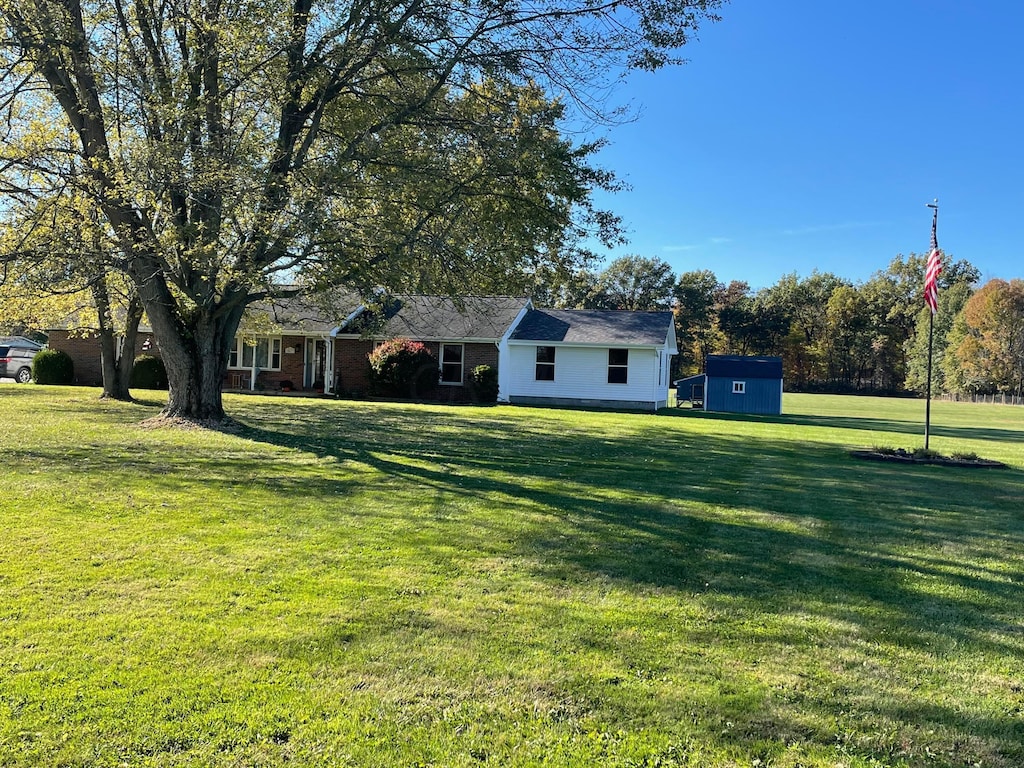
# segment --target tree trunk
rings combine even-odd
[[[122,345],[118,349],[117,336],[111,313],[108,289],[104,277],[93,284],[92,291],[97,310],[101,353],[101,368],[103,388],[101,398],[125,401],[131,401],[130,384],[136,336],[143,312],[141,303],[137,297],[133,296],[126,311],[124,336]]]
[[[129,391],[134,364],[136,341],[139,327],[143,314],[143,307],[137,295],[133,295],[129,303],[126,316],[124,338],[117,365],[117,383],[118,393],[123,395],[120,399],[132,399]]]
[[[197,307],[188,312],[180,311],[177,303],[164,282],[156,279],[140,279],[134,276],[167,373],[169,391],[167,404],[162,412],[163,417],[218,423],[225,419],[222,401],[222,389],[230,352],[248,294],[244,288],[225,289],[219,300],[207,306]],[[143,276],[148,273],[143,262]]]
[[[222,422],[225,418],[222,401],[222,389],[230,351],[241,314],[241,309],[234,318],[235,312],[229,312],[227,318],[214,312],[196,312],[189,327],[184,332],[175,333],[169,341],[166,332],[162,334],[154,327],[167,372],[169,388],[168,402],[161,415],[170,418],[182,418],[206,422]]]
[[[101,358],[102,390],[101,399],[107,399],[128,400],[130,396],[126,398],[120,397],[120,388],[118,384],[117,347],[115,335],[112,329],[102,323],[98,333],[100,342]]]

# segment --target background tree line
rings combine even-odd
[[[794,391],[850,392],[892,394],[925,392],[928,348],[928,312],[922,296],[927,256],[913,254],[896,256],[887,267],[859,284],[829,272],[813,272],[804,278],[790,272],[773,285],[755,291],[744,281],[721,282],[711,269],[674,274],[671,265],[657,258],[626,256],[611,262],[605,269],[538,273],[534,300],[543,307],[674,311],[680,353],[675,366],[677,376],[701,372],[706,354],[772,355],[782,357],[787,388]],[[1011,393],[1020,395],[1024,386],[1024,280],[994,279],[979,287],[980,272],[968,262],[944,256],[944,267],[939,279],[939,310],[933,321],[933,391],[972,394]]]

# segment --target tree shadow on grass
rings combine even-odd
[[[925,467],[865,464],[848,459],[841,447],[750,438],[665,433],[664,441],[640,440],[633,436],[542,433],[518,420],[491,419],[490,426],[449,413],[443,415],[445,434],[434,433],[406,411],[407,425],[336,424],[316,416],[284,431],[250,425],[242,432],[247,438],[292,448],[303,433],[311,439],[306,448],[321,456],[358,462],[382,474],[434,492],[544,511],[549,516],[527,530],[502,530],[492,517],[479,532],[481,543],[496,535],[515,542],[520,554],[553,576],[584,579],[599,576],[620,582],[688,591],[713,583],[713,589],[768,604],[803,604],[810,589],[830,601],[836,593],[846,596],[833,610],[853,605],[842,618],[864,613],[864,604],[884,608],[886,626],[895,616],[929,637],[937,628],[921,611],[921,594],[899,583],[908,577],[945,579],[978,596],[944,603],[959,619],[948,631],[978,637],[997,627],[984,618],[996,607],[1007,616],[1021,597],[1023,573],[987,572],[979,565],[964,570],[958,556],[943,554],[948,546],[990,555],[1022,548],[1024,538],[1017,505],[1024,474],[1016,469],[979,479]],[[699,449],[699,461],[683,462],[676,457]]]
[[[277,447],[358,465],[444,500],[472,499],[510,511],[506,519],[491,515],[457,531],[460,537],[475,531],[474,545],[486,549],[498,541],[550,578],[584,581],[598,576],[625,585],[724,594],[787,611],[816,597],[836,618],[883,630],[895,619],[927,639],[940,630],[953,639],[1000,637],[1006,628],[993,615],[1013,616],[1024,574],[983,566],[1024,545],[1019,506],[1024,474],[1018,470],[970,475],[931,467],[874,464],[852,461],[838,445],[687,433],[669,420],[647,417],[643,429],[619,435],[602,426],[570,428],[503,414],[501,410],[411,409],[406,406],[285,408],[279,403],[252,403],[237,436]],[[171,493],[182,483],[223,487],[242,495],[254,488],[287,497],[322,498],[330,505],[374,481],[334,472],[275,475],[272,461],[242,457],[194,457],[141,453],[113,456],[82,446],[22,458],[38,464],[69,464],[71,471],[138,472]],[[961,589],[959,599],[924,598],[910,581],[940,579]],[[946,629],[932,619],[936,614],[949,617]],[[466,521],[454,517],[453,530]]]
[[[801,414],[766,415],[721,413],[687,409],[663,409],[658,415],[680,418],[730,422],[743,422],[818,427],[822,428],[896,433],[923,436],[924,426],[923,410],[920,422],[868,417],[844,416],[821,416]],[[962,439],[1019,442],[1024,436],[1020,430],[985,427],[962,427],[933,424],[929,431],[932,436]]]
[[[326,507],[344,507],[344,497],[377,482],[416,489],[420,497],[480,503],[451,506],[444,516],[417,519],[424,529],[401,532],[442,562],[455,545],[462,553],[507,557],[557,591],[559,584],[581,591],[596,583],[638,595],[637,611],[651,611],[638,596],[655,591],[703,606],[714,619],[704,627],[678,627],[700,648],[726,643],[813,651],[822,645],[857,658],[882,658],[890,647],[940,660],[960,648],[1012,658],[1020,651],[1019,605],[1024,597],[1024,572],[1005,553],[1023,550],[1020,502],[1024,473],[1015,470],[980,477],[929,467],[867,464],[850,460],[836,444],[688,433],[671,420],[648,418],[632,431],[487,412],[390,406],[350,407],[333,404],[303,408],[248,403],[238,437],[329,461],[322,474],[274,477],[273,453],[261,449],[259,458],[180,456],[170,468],[164,453],[133,455],[130,471],[148,474],[170,494],[185,484],[223,484],[237,489],[243,510],[247,488],[238,479],[251,474],[286,507],[290,498],[322,498]],[[986,716],[935,704],[929,707],[917,696],[879,716],[1020,743],[1020,726],[1012,714]],[[753,751],[763,739],[805,734],[826,746],[834,735],[803,721],[804,705],[797,703],[761,717],[735,712],[737,727],[716,739]],[[756,616],[820,616],[828,627],[847,626],[849,631],[792,629],[780,621],[766,636]],[[82,466],[70,465],[67,472],[124,472],[125,457],[90,453],[85,446]],[[430,633],[430,627],[408,629],[400,616],[389,623],[365,622],[360,631]],[[328,626],[309,630],[327,645],[358,640],[351,631]],[[856,692],[835,694],[835,706],[857,711],[877,705],[858,703]],[[858,748],[883,762],[893,757],[883,744]],[[597,624],[579,635],[600,649],[603,635]],[[380,519],[402,515],[383,497]],[[561,622],[560,616],[539,614],[539,621]],[[38,457],[55,464],[66,454]],[[607,653],[621,653],[621,644],[610,643]]]
[[[620,589],[672,591],[727,613],[815,615],[856,631],[810,637],[804,632],[767,637],[749,622],[689,631],[695,643],[769,644],[792,649],[827,645],[860,658],[895,648],[940,659],[961,649],[1013,658],[1020,650],[1021,623],[1015,618],[1024,595],[1024,571],[1005,562],[1005,552],[1021,551],[1024,540],[1019,504],[1024,475],[1019,469],[980,478],[929,467],[868,465],[850,460],[839,445],[681,433],[675,427],[643,436],[538,428],[537,422],[446,413],[435,424],[413,412],[377,411],[370,422],[364,414],[338,423],[316,415],[301,424],[257,420],[243,431],[251,440],[291,447],[304,434],[316,455],[364,464],[384,476],[452,498],[471,498],[507,509],[507,516],[451,520],[449,533],[467,550],[510,554],[550,584],[584,585],[596,582]],[[1020,756],[1021,726],[1013,716],[981,716],[914,698],[904,707],[873,713],[923,730],[958,731],[1001,742],[1008,761]],[[747,723],[720,739],[752,750],[780,728],[791,737],[804,733],[827,745],[836,735],[799,722],[799,707],[761,718],[735,713]],[[896,741],[858,748],[878,760],[900,759]],[[836,693],[837,705],[858,710],[863,692]],[[422,546],[446,542],[444,520]]]

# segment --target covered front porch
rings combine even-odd
[[[236,345],[231,354],[223,391],[232,392],[262,392],[320,394],[334,392],[334,338],[328,335],[285,335],[236,339]]]

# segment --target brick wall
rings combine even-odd
[[[366,395],[369,390],[369,367],[367,357],[374,347],[371,340],[339,338],[335,340],[335,383],[337,391],[343,394]],[[74,383],[86,386],[102,386],[100,343],[97,336],[70,336],[66,330],[49,332],[49,347],[67,352],[74,362]],[[493,343],[465,343],[463,351],[463,386],[442,385],[423,389],[418,393],[421,399],[449,402],[465,402],[473,400],[473,393],[468,385],[473,368],[480,365],[498,366],[498,349]],[[259,371],[258,386],[265,390],[279,390],[283,381],[290,381],[296,391],[303,389],[304,378],[305,336],[283,336],[282,341],[281,371]],[[225,389],[248,387],[249,371],[229,369],[223,383]],[[135,355],[148,354],[159,357],[159,353],[151,333],[140,333],[137,339]],[[427,346],[435,357],[440,356],[440,342],[426,342]],[[287,348],[294,350],[290,355]]]
[[[278,388],[281,381],[288,381],[292,382],[293,389],[297,391],[303,387],[304,375],[305,336],[282,336],[282,359],[281,363],[282,369],[279,373],[274,374],[277,378]],[[288,349],[294,350],[289,354]]]
[[[102,386],[101,348],[98,335],[94,334],[84,335],[72,335],[63,330],[51,330],[48,334],[48,348],[64,351],[71,357],[74,365],[74,384],[85,386]],[[151,333],[139,333],[136,340],[135,355],[147,354],[159,357],[159,353]]]
[[[337,338],[335,342],[335,383],[337,391],[342,394],[367,394],[369,386],[369,371],[368,356],[373,349],[373,342],[369,340],[357,339]]]
[[[449,384],[439,384],[429,392],[421,392],[421,398],[446,402],[472,402],[475,398],[471,386],[471,375],[474,368],[480,365],[488,365],[497,370],[498,365],[498,349],[494,343],[464,343],[463,348],[463,383],[460,387]],[[440,350],[441,344],[437,342],[429,342],[425,344],[440,361]]]
[[[474,400],[474,395],[469,385],[472,369],[480,365],[488,365],[496,369],[498,365],[498,351],[495,343],[465,343],[463,347],[463,384],[459,386],[448,384],[421,387],[418,392],[419,399],[446,402],[470,402]],[[336,368],[341,394],[355,392],[367,395],[369,387],[369,369],[367,357],[373,348],[373,341],[349,339],[337,339],[336,344]],[[440,342],[423,342],[436,358],[440,359]]]

